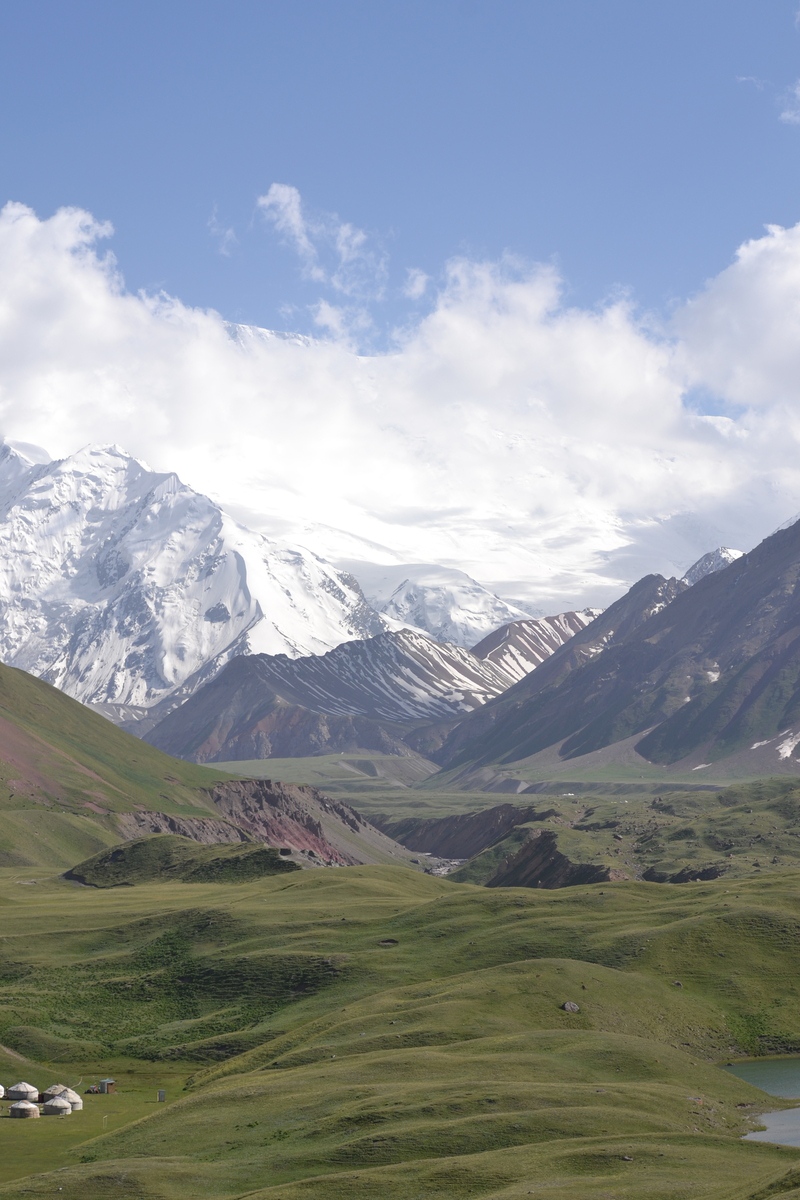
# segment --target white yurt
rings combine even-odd
[[[43,1109],[44,1115],[71,1115],[72,1111],[72,1107],[69,1101],[64,1099],[62,1095],[56,1095],[50,1097],[44,1104]]]
[[[1,1084],[0,1086],[0,1099],[2,1099],[3,1098],[5,1094],[5,1090],[3,1086]]]
[[[44,1097],[48,1098],[59,1094],[67,1089],[66,1085],[58,1083],[56,1083],[47,1088],[42,1094]]]
[[[83,1106],[83,1101],[80,1095],[70,1088],[66,1088],[58,1094],[58,1098],[68,1102],[73,1112],[82,1110]]]
[[[21,1100],[11,1105],[9,1112],[10,1117],[23,1118],[37,1118],[41,1115],[37,1105],[26,1100]]]
[[[16,1101],[34,1101],[38,1100],[39,1093],[38,1088],[34,1087],[26,1082],[20,1082],[9,1088],[7,1094],[7,1098]]]

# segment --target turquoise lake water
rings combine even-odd
[[[800,1100],[800,1056],[791,1058],[769,1059],[739,1063],[726,1067],[728,1071],[770,1095]],[[744,1140],[755,1140],[800,1147],[800,1107],[764,1114],[761,1118],[767,1129],[746,1134]]]

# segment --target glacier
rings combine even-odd
[[[177,703],[214,674],[236,653],[287,654],[290,658],[322,653],[346,641],[371,637],[395,626],[369,606],[356,580],[305,549],[282,545],[237,523],[214,502],[183,484],[175,474],[155,472],[117,446],[90,446],[67,458],[51,461],[42,450],[6,442],[0,448],[0,661],[33,673],[116,720],[130,720],[171,695]]]

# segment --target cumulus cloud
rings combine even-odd
[[[257,528],[302,542],[336,559],[443,563],[461,568],[506,592],[552,609],[609,598],[646,571],[680,569],[717,543],[750,546],[800,507],[800,227],[770,230],[741,248],[734,262],[677,312],[673,328],[657,332],[623,299],[589,310],[566,305],[556,270],[518,262],[450,262],[422,317],[405,329],[386,353],[367,356],[350,348],[348,320],[331,300],[320,300],[315,313],[327,336],[307,339],[229,325],[216,312],[194,309],[167,295],[131,294],[106,246],[112,230],[85,212],[66,208],[44,220],[19,203],[0,212],[0,432],[65,455],[88,441],[116,441],[161,470],[174,470]],[[332,277],[318,233],[295,195],[271,190],[271,221],[327,283]],[[362,253],[361,239],[346,231],[327,243],[334,266]]]

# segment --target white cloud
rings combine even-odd
[[[229,258],[238,242],[234,227],[226,226],[219,221],[217,207],[215,206],[211,216],[207,222],[207,226],[211,234],[217,241],[219,254]]]
[[[412,300],[420,300],[426,291],[430,280],[428,275],[420,269],[416,268],[408,268],[406,276],[406,282],[403,291],[405,296]]]
[[[267,193],[258,198],[257,205],[265,217],[293,248],[299,257],[305,277],[318,283],[327,285],[340,295],[360,301],[375,301],[382,298],[387,274],[387,255],[376,239],[350,223],[341,221],[335,214],[326,213],[307,215],[299,191],[291,185],[273,183]]]
[[[230,329],[217,313],[190,308],[172,297],[128,293],[113,258],[100,250],[112,230],[85,213],[65,208],[45,221],[20,204],[0,212],[0,431],[63,455],[90,441],[117,441],[162,470],[176,469],[191,485],[213,494],[256,525],[350,559],[361,557],[440,562],[551,608],[605,599],[648,570],[680,568],[716,543],[749,547],[800,506],[800,228],[773,229],[741,248],[734,263],[677,313],[673,331],[659,335],[623,300],[592,310],[566,306],[553,268],[460,260],[450,263],[428,314],[407,329],[388,353],[364,357],[349,347],[350,311],[325,298],[314,311],[327,336],[320,340]],[[290,192],[273,193],[273,220],[313,264],[319,262],[309,223]],[[364,252],[357,232],[340,221],[341,239],[325,243],[336,267]],[[719,398],[707,416],[682,402],[687,389]]]
[[[302,201],[299,191],[293,186],[273,182],[267,193],[258,198],[257,204],[264,215],[285,238],[297,253],[309,278],[322,283],[325,279],[325,274],[318,262],[318,253],[309,232],[309,227],[302,210]]]
[[[780,113],[780,120],[785,123],[795,125],[800,124],[800,81],[797,81],[788,91],[783,101],[784,107]]]

